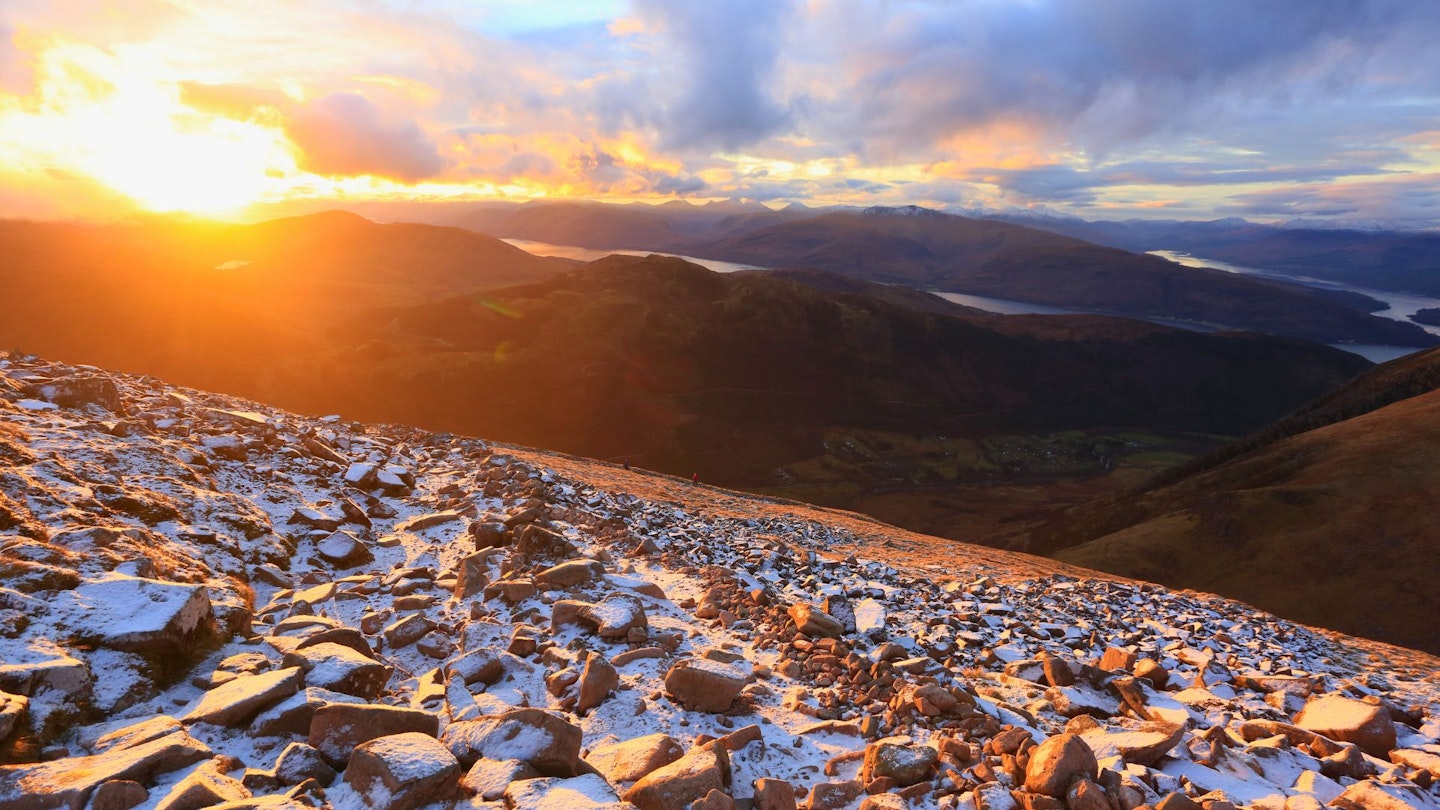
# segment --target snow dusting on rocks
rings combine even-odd
[[[520,810],[591,808],[1036,810],[1440,808],[1440,680],[1435,659],[1311,630],[1214,596],[1179,592],[938,540],[915,544],[913,535],[817,509],[765,501],[614,466],[418,430],[302,417],[239,400],[92,369],[0,354],[0,810],[243,807],[498,807]]]

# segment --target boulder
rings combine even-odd
[[[311,686],[373,700],[381,695],[393,672],[392,668],[356,651],[351,647],[331,642],[323,642],[318,644],[298,647],[285,655],[283,661],[286,666],[303,670],[305,683]]]
[[[445,668],[446,675],[450,677],[459,676],[468,685],[479,683],[491,685],[497,682],[505,673],[504,666],[499,654],[495,650],[483,648],[470,651],[450,661]]]
[[[731,665],[706,659],[692,658],[676,662],[667,673],[665,680],[665,691],[685,708],[695,711],[714,712],[723,712],[729,709],[748,679],[742,671]]]
[[[1391,762],[1405,766],[1408,770],[1422,770],[1428,772],[1433,779],[1440,779],[1440,753],[1436,753],[1417,749],[1397,749],[1390,752],[1389,757]],[[1,739],[4,734],[0,734]]]
[[[1383,759],[1396,747],[1396,731],[1388,711],[1382,706],[1368,703],[1338,694],[1329,694],[1310,701],[1295,718],[1295,726],[1339,741],[1356,743],[1366,754]]]
[[[841,623],[821,610],[807,603],[797,603],[788,610],[788,614],[800,632],[812,637],[821,637],[840,638],[844,629]]]
[[[156,810],[198,810],[229,802],[237,802],[251,798],[251,792],[238,780],[224,774],[208,764],[194,770],[172,788],[156,806]]]
[[[86,608],[75,634],[83,640],[114,649],[144,653],[175,654],[191,651],[197,636],[208,628],[213,616],[207,589],[201,585],[173,583],[119,574],[110,574],[102,578],[81,583],[73,592],[78,603]]]
[[[316,554],[330,564],[340,568],[348,568],[373,561],[374,557],[367,545],[358,537],[349,531],[337,530],[315,543]]]
[[[516,759],[528,763],[543,775],[565,777],[574,776],[578,771],[582,730],[558,715],[532,708],[521,708],[500,715],[450,724],[440,739],[464,766],[471,766],[479,759]]]
[[[604,575],[604,566],[596,560],[577,559],[563,562],[541,572],[535,576],[536,584],[543,588],[553,589],[558,588],[566,588],[592,581]]]
[[[840,810],[848,806],[865,793],[865,785],[856,779],[836,782],[820,782],[812,787],[806,803],[807,810]]]
[[[753,810],[797,810],[795,791],[792,785],[782,780],[766,778],[755,779],[753,786]]]
[[[147,801],[149,797],[149,791],[140,783],[130,780],[111,780],[100,785],[94,792],[90,801],[90,810],[129,810]]]
[[[1109,731],[1103,729],[1087,732],[1080,735],[1098,760],[1118,755],[1128,763],[1150,767],[1178,745],[1184,737],[1185,726],[1153,722],[1141,724],[1138,728]]]
[[[625,594],[610,594],[597,603],[584,605],[579,608],[577,620],[591,628],[603,639],[643,642],[648,636],[648,619],[643,603],[636,597]],[[632,638],[632,634],[638,634],[639,638]]]
[[[329,786],[334,780],[337,774],[317,749],[305,743],[293,742],[284,749],[276,761],[274,773],[282,785],[298,785],[309,779],[313,779],[323,786]]]
[[[462,559],[458,565],[457,578],[454,594],[457,598],[468,599],[478,595],[482,595],[488,583],[488,564],[491,554],[487,551],[481,551],[469,555]]]
[[[1094,780],[1097,776],[1098,764],[1094,753],[1078,734],[1061,734],[1047,739],[1031,752],[1025,775],[1024,786],[1026,790],[1055,798],[1063,798],[1071,783],[1081,778]]]
[[[592,651],[588,655],[578,683],[578,695],[575,711],[582,716],[592,709],[600,706],[610,694],[619,687],[619,677],[614,667],[601,655]]]
[[[307,735],[315,712],[321,706],[332,703],[364,704],[366,699],[315,687],[309,687],[261,712],[251,725],[251,733],[260,736],[269,736],[287,734]]]
[[[1350,785],[1338,796],[1329,802],[1329,806],[1343,808],[1347,810],[1438,810],[1440,802],[1423,790],[1412,784],[1405,783],[1383,784],[1370,779]]]
[[[76,757],[36,764],[0,766],[0,807],[15,808],[83,807],[90,796],[101,784],[114,779],[146,783],[159,774],[170,772],[212,757],[212,751],[181,729],[151,740],[130,745],[118,745],[102,753],[86,757]]]
[[[347,647],[368,658],[375,659],[376,653],[362,632],[352,627],[333,627],[310,635],[300,641],[294,650],[301,650],[321,644],[332,643]]]
[[[453,798],[458,784],[461,768],[454,755],[431,735],[412,732],[385,736],[370,740],[356,747],[345,771],[345,780],[374,810],[409,810],[429,803]]]
[[[657,769],[681,758],[685,752],[683,747],[667,734],[657,733],[615,743],[596,746],[586,758],[587,762],[612,782],[628,782],[637,780]]]
[[[724,747],[713,741],[693,748],[679,759],[648,773],[623,794],[623,799],[643,810],[670,810],[687,807],[692,802],[703,799],[712,790],[728,791],[731,779],[729,756]]]
[[[240,676],[206,692],[180,719],[182,723],[188,724],[200,722],[232,727],[244,727],[261,711],[296,693],[302,684],[301,669],[293,667],[257,674]]]
[[[308,743],[322,753],[328,762],[339,765],[347,762],[355,746],[377,738],[412,732],[436,736],[439,730],[439,717],[431,713],[412,709],[380,705],[329,703],[315,709],[308,732]]]
[[[627,810],[628,806],[620,801],[609,784],[596,774],[586,774],[573,778],[542,778],[517,781],[507,786],[503,793],[504,804],[507,810]]]
[[[421,639],[435,629],[436,623],[418,612],[405,617],[384,628],[382,632],[388,645],[392,649],[396,649],[410,645]]]
[[[17,728],[28,707],[29,699],[23,696],[15,695],[0,691],[0,741],[5,740]]]
[[[497,801],[502,797],[509,785],[513,782],[540,778],[541,774],[527,763],[520,760],[504,760],[478,759],[462,779],[461,784],[465,791],[485,801]]]
[[[910,744],[907,738],[897,738],[890,740],[880,740],[868,745],[866,749],[860,779],[867,784],[877,778],[890,778],[900,787],[910,786],[929,779],[938,762],[938,751],[931,746]]]

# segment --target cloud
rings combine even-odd
[[[724,3],[702,2],[674,3],[661,0],[638,0],[637,7],[664,31],[670,46],[659,57],[679,65],[683,83],[673,91],[665,107],[661,144],[665,149],[716,148],[732,152],[785,128],[791,122],[791,111],[773,96],[772,86],[784,32],[794,9],[791,0],[741,0]]]
[[[18,95],[26,95],[33,91],[35,76],[29,58],[16,41],[16,30],[0,21],[0,92]]]
[[[353,93],[335,93],[291,111],[285,125],[286,136],[303,152],[300,167],[324,176],[348,176],[371,175],[409,182],[414,182],[436,176],[446,168],[447,163],[420,127],[412,121],[387,122],[379,109],[363,96]]]
[[[1338,217],[1389,224],[1434,224],[1440,221],[1440,173],[1418,173],[1381,181],[1374,180],[1267,189],[1231,196],[1226,204],[1216,208],[1220,214],[1273,218],[1315,218]]]

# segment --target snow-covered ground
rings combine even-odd
[[[1313,631],[1221,598],[1108,578],[935,539],[927,565],[895,549],[904,533],[796,506],[777,511],[761,500],[602,464],[410,429],[309,418],[149,380],[8,355],[0,361],[0,763],[0,807],[195,808],[213,805],[411,808],[436,803],[568,808],[631,802],[645,810],[673,807],[894,807],[1060,810],[1255,806],[1301,810],[1328,804],[1440,807],[1431,779],[1440,775],[1440,679],[1433,659]]]

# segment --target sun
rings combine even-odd
[[[13,162],[41,166],[52,173],[87,176],[133,201],[147,211],[218,215],[236,213],[251,203],[279,194],[298,174],[292,147],[280,128],[259,120],[241,120],[196,110],[182,103],[177,85],[144,68],[82,46],[59,46],[40,56],[38,91],[26,106],[13,104],[0,112],[0,134],[5,142],[0,154]]]

